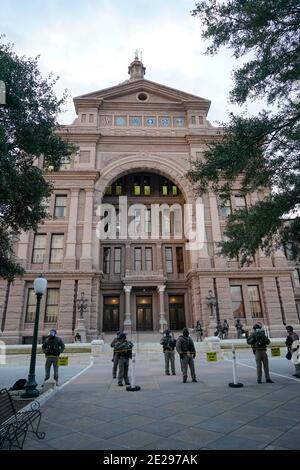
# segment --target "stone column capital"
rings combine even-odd
[[[166,287],[165,285],[159,285],[161,286],[157,286],[157,290],[159,293],[163,293],[165,291]]]
[[[87,196],[92,197],[94,194],[94,189],[92,188],[85,188],[86,197]]]
[[[80,188],[73,187],[75,188],[70,188],[70,192],[71,196],[75,196],[79,193],[80,189]]]
[[[125,293],[130,293],[132,289],[132,286],[124,286],[123,288]]]

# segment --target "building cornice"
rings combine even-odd
[[[61,180],[84,180],[89,179],[94,181],[98,180],[100,176],[100,172],[95,170],[89,170],[80,169],[76,170],[63,170],[56,172],[54,171],[45,173],[44,177],[47,181],[56,180],[54,181]]]
[[[253,268],[241,268],[240,270],[236,269],[229,268],[225,269],[212,268],[208,270],[204,270],[200,268],[194,269],[189,270],[186,275],[186,279],[189,280],[194,277],[201,278],[209,277],[210,278],[215,277],[238,278],[240,279],[247,276],[247,279],[251,279],[265,277],[277,277],[283,275],[287,276],[291,276],[293,269],[285,267],[273,267],[269,268],[255,267]]]

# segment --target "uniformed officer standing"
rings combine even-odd
[[[275,383],[270,379],[269,369],[269,365],[267,352],[267,345],[270,344],[270,340],[265,334],[260,324],[255,324],[253,327],[254,332],[251,334],[247,340],[247,343],[251,345],[255,357],[257,368],[257,383],[262,384],[262,363],[263,365],[267,384],[268,383]]]
[[[120,333],[118,340],[114,347],[115,353],[118,357],[119,370],[118,379],[118,385],[123,387],[123,379],[126,385],[130,385],[128,375],[129,361],[132,357],[132,353],[133,343],[129,341],[127,341],[125,333]]]
[[[176,340],[171,336],[171,332],[168,330],[166,330],[163,337],[160,342],[160,343],[163,347],[163,351],[165,360],[165,373],[166,375],[170,375],[169,368],[169,364],[171,364],[171,367],[172,375],[176,375],[175,368],[175,351],[174,351],[176,344]]]
[[[189,335],[189,332],[187,328],[184,328],[181,336],[177,340],[176,345],[176,349],[180,357],[183,376],[183,383],[187,383],[187,371],[189,366],[192,379],[193,382],[197,382],[195,372],[194,364],[194,360],[196,353],[195,347],[193,341]]]
[[[223,338],[221,339],[228,339],[229,325],[226,319],[223,322],[222,330],[223,334]]]
[[[237,319],[235,326],[237,333],[237,338],[240,339],[242,338],[243,330],[243,326],[240,321],[240,319]]]
[[[202,341],[203,335],[203,330],[201,325],[199,321],[197,321],[195,329],[196,333],[196,336],[197,342],[200,341]]]
[[[117,369],[118,365],[119,357],[115,352],[115,349],[113,349],[113,356],[112,360],[113,364],[112,375],[113,375],[113,379],[115,379],[117,375]],[[120,340],[119,339],[120,332],[118,331],[116,336],[111,343],[111,347],[114,348],[116,343]]]

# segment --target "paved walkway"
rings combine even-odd
[[[283,358],[270,359],[273,380],[275,384],[256,384],[256,376],[252,351],[239,353],[239,361],[244,365],[238,365],[239,380],[245,384],[243,389],[230,389],[227,383],[232,381],[232,367],[230,362],[222,360],[216,363],[208,363],[198,355],[196,359],[196,368],[198,383],[182,383],[178,359],[176,364],[178,376],[164,376],[162,354],[139,354],[137,358],[136,383],[142,387],[140,392],[127,392],[125,387],[118,387],[116,380],[111,380],[111,356],[105,355],[95,359],[95,365],[57,393],[42,407],[43,415],[41,429],[47,432],[45,440],[27,439],[25,449],[86,449],[105,450],[140,449],[163,450],[226,449],[300,449],[299,433],[300,429],[300,382],[290,376],[294,371],[291,363]]]

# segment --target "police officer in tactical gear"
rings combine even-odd
[[[111,347],[113,348],[113,359],[112,357],[113,366],[112,373],[113,379],[115,379],[117,375],[117,371],[119,356],[115,354],[115,350],[114,348],[116,343],[118,342],[120,333],[122,332],[118,331],[117,330],[117,335],[113,340],[111,343]]]
[[[163,347],[163,351],[165,360],[165,373],[166,375],[170,375],[169,369],[169,365],[171,362],[171,367],[172,375],[176,375],[175,368],[175,351],[174,351],[176,344],[176,340],[171,336],[171,332],[168,330],[166,330],[163,337],[160,342],[160,343]]]
[[[243,326],[240,321],[240,319],[237,319],[235,326],[237,333],[237,338],[240,339],[242,338],[243,330]]]
[[[269,339],[266,335],[260,324],[255,324],[253,327],[254,332],[251,334],[247,340],[247,343],[252,347],[256,362],[257,368],[257,383],[262,384],[262,363],[263,365],[267,384],[268,383],[274,383],[270,377],[269,371],[269,367],[267,351],[267,347],[270,343]]]
[[[221,339],[223,339],[223,328],[222,324],[220,320],[218,320],[215,333],[215,336],[217,336]]]
[[[226,319],[223,322],[222,328],[222,332],[223,338],[221,339],[228,339],[229,325]]]
[[[45,340],[42,345],[42,349],[44,353],[46,358],[45,369],[45,377],[44,381],[46,382],[50,377],[50,370],[52,364],[54,371],[54,379],[58,387],[58,360],[61,353],[63,353],[65,346],[61,338],[57,336],[57,332],[55,329],[51,329],[48,334],[47,338]]]
[[[195,372],[194,363],[194,359],[196,356],[196,352],[195,347],[193,341],[189,335],[189,332],[187,328],[184,328],[182,333],[179,337],[176,342],[176,349],[179,354],[181,362],[181,366],[183,375],[183,383],[187,383],[187,376],[188,366],[189,366],[192,379],[193,382],[197,382]]]
[[[200,341],[202,341],[203,337],[203,330],[201,325],[199,321],[197,321],[195,329],[196,333],[196,336],[197,342]]]
[[[129,359],[133,358],[132,357],[132,353],[133,343],[129,341],[127,341],[125,333],[120,333],[118,339],[118,340],[114,346],[115,353],[118,357],[119,370],[118,379],[118,385],[123,387],[123,379],[126,385],[130,385],[128,377]]]

